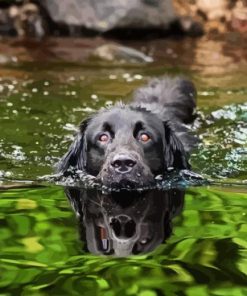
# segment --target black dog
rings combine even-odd
[[[165,78],[161,80],[154,80],[147,86],[137,90],[132,103],[128,105],[120,103],[108,109],[101,110],[81,123],[78,133],[73,143],[58,165],[58,171],[63,174],[70,168],[84,171],[96,177],[105,185],[109,187],[121,187],[130,186],[134,188],[153,183],[156,175],[165,174],[171,169],[189,169],[188,154],[195,143],[195,138],[190,135],[184,125],[193,121],[196,104],[196,91],[192,82],[181,78]]]
[[[149,190],[144,192],[130,191],[111,192],[110,194],[104,194],[99,191],[70,188],[66,188],[65,192],[75,212],[79,222],[80,236],[86,251],[97,254],[121,256],[122,257],[136,254],[147,253],[153,250],[159,245],[167,240],[172,233],[172,222],[173,218],[182,212],[185,192],[181,190],[175,189],[163,191],[159,190]]]

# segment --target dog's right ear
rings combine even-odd
[[[70,167],[77,169],[82,170],[85,168],[86,164],[86,157],[87,145],[85,139],[85,132],[89,122],[89,118],[80,124],[80,127],[78,132],[73,142],[69,148],[68,152],[64,155],[57,165],[57,172],[59,173],[63,173],[67,171]]]

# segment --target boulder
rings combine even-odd
[[[69,26],[77,26],[100,32],[105,32],[114,29],[130,28],[143,29],[157,28],[160,29],[167,29],[170,23],[176,19],[176,15],[173,8],[172,0],[99,0],[50,0],[39,0],[40,5],[42,5],[48,13],[51,18],[55,23],[62,24]]]

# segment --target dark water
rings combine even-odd
[[[221,40],[187,39],[178,41],[156,40],[145,43],[135,42],[128,44],[153,55],[154,63],[146,65],[140,64],[99,62],[86,58],[90,50],[103,40],[48,40],[42,47],[32,43],[25,45],[13,40],[1,42],[0,51],[2,64],[0,70],[0,226],[0,295],[139,295],[143,296],[166,295],[247,295],[247,227],[247,128],[246,43],[239,37],[230,35]],[[73,211],[62,187],[44,183],[33,183],[38,177],[52,173],[52,167],[66,150],[78,123],[94,110],[119,100],[129,101],[132,91],[153,77],[165,74],[189,76],[198,87],[198,103],[199,117],[193,128],[202,142],[191,158],[194,171],[215,182],[218,186],[188,188],[185,193],[177,193],[163,192],[164,197],[160,196],[160,192],[145,197],[141,205],[134,201],[124,205],[108,196],[103,197],[94,192],[86,192],[86,198],[82,198],[78,192],[71,192],[70,199],[77,215]],[[123,247],[120,243],[114,245],[114,237],[106,238],[104,229],[108,227],[112,223],[115,235],[126,237],[130,247]],[[121,213],[129,218],[124,227],[120,227]],[[95,245],[89,247],[85,245],[90,236]],[[136,256],[129,251],[134,245]],[[121,258],[109,255],[113,252]],[[82,219],[82,207],[85,215]],[[85,204],[81,200],[89,200]],[[151,248],[143,248],[149,244]],[[98,256],[103,253],[107,256]]]

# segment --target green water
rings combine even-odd
[[[185,198],[185,206],[182,214],[173,220],[173,234],[166,243],[159,246],[156,250],[149,254],[124,258],[99,257],[82,251],[83,243],[79,239],[77,223],[61,188],[53,187],[46,188],[24,189],[1,192],[1,198],[1,280],[0,284],[2,295],[134,295],[203,295],[236,295],[246,295],[247,289],[246,227],[247,203],[246,193],[213,188],[200,188],[187,191]]]
[[[53,47],[31,49],[20,44],[13,46],[13,41],[6,41],[3,54],[19,58],[0,67],[0,226],[0,295],[139,295],[143,296],[168,295],[247,295],[247,169],[247,96],[246,77],[247,71],[246,48],[233,40],[184,39],[179,41],[156,40],[145,43],[133,42],[132,46],[153,53],[155,62],[148,65],[99,62],[86,58],[83,53],[88,49],[75,40],[68,47],[68,41],[53,41]],[[74,131],[79,122],[93,111],[118,100],[129,101],[132,91],[150,79],[164,74],[185,75],[194,81],[198,90],[198,108],[200,115],[194,129],[202,142],[191,158],[194,170],[218,184],[210,187],[187,188],[183,209],[172,221],[172,234],[166,241],[160,244],[150,253],[122,258],[95,255],[85,251],[85,242],[79,238],[78,221],[61,187],[48,184],[38,187],[32,181],[43,175],[52,173],[53,166],[66,150],[72,139]]]

